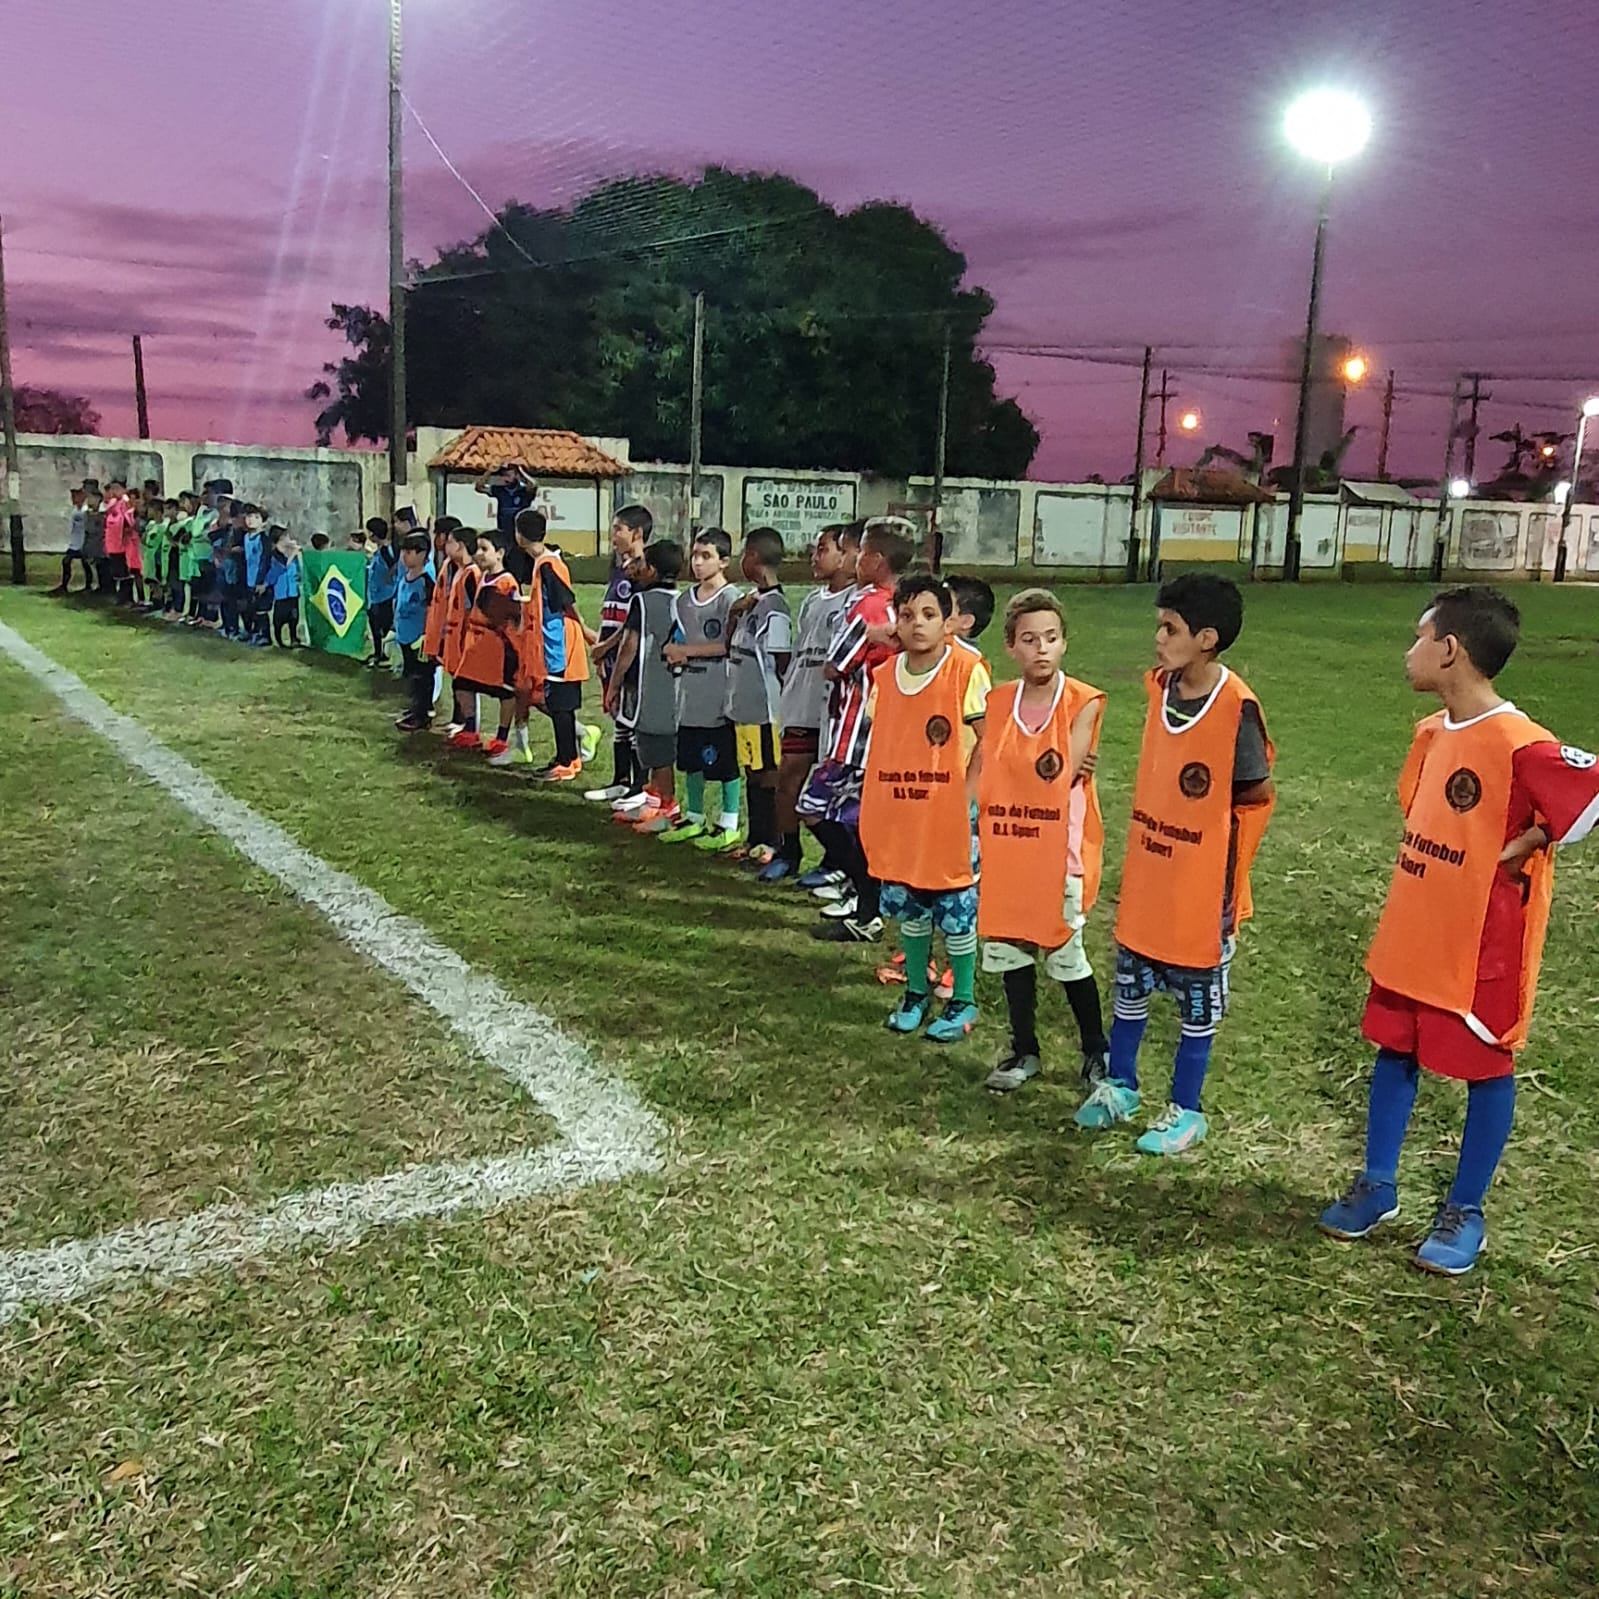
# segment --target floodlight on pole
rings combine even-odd
[[[1599,416],[1599,393],[1586,398],[1581,402],[1568,490],[1562,503],[1562,512],[1552,578],[1556,583],[1564,581],[1569,558],[1568,535],[1574,504],[1580,491],[1580,477],[1588,425],[1591,420]]]
[[[1296,581],[1300,574],[1300,524],[1304,502],[1309,408],[1320,307],[1322,269],[1336,164],[1360,154],[1370,138],[1372,124],[1369,110],[1357,96],[1343,89],[1321,88],[1302,93],[1288,106],[1283,126],[1286,139],[1300,155],[1326,168],[1316,231],[1299,388],[1284,559],[1284,578]]]
[[[1192,433],[1197,430],[1201,424],[1200,414],[1194,410],[1186,410],[1179,418],[1179,426],[1181,430]]]
[[[1359,355],[1353,355],[1343,363],[1342,374],[1346,382],[1359,384],[1368,373],[1368,364],[1365,358]]]
[[[1464,500],[1472,494],[1473,484],[1466,478],[1457,477],[1451,480],[1448,487],[1449,497],[1453,500]]]

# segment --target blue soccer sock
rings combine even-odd
[[[1370,1085],[1365,1163],[1366,1174],[1377,1183],[1396,1183],[1398,1161],[1418,1089],[1419,1069],[1415,1058],[1382,1049],[1376,1057]]]
[[[1148,1022],[1149,1002],[1147,997],[1135,1000],[1126,999],[1118,995],[1114,1007],[1114,1014],[1109,1038],[1110,1070],[1111,1077],[1134,1091],[1138,1090],[1137,1056]]]
[[[1183,1028],[1175,1056],[1171,1093],[1171,1100],[1182,1108],[1198,1112],[1214,1039],[1214,1031],[1192,1032]]]
[[[1512,1127],[1516,1094],[1514,1076],[1507,1076],[1471,1082],[1468,1091],[1468,1106],[1457,1171],[1449,1196],[1450,1204],[1480,1209],[1500,1160]]]

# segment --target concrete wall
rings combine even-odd
[[[47,551],[65,546],[69,488],[86,477],[160,478],[169,495],[223,475],[301,532],[345,530],[384,504],[388,464],[382,452],[25,435],[21,438],[22,500],[29,549]],[[948,565],[1004,568],[1028,563],[1070,576],[1113,576],[1125,569],[1131,533],[1131,490],[1127,486],[948,479],[941,519]],[[931,478],[891,479],[855,473],[709,465],[702,472],[699,522],[724,528],[737,539],[754,526],[775,525],[796,554],[828,523],[897,512],[927,526]],[[1390,507],[1346,503],[1341,496],[1307,496],[1301,535],[1303,567],[1331,574],[1344,568],[1421,575],[1430,570],[1438,524],[1436,501]],[[1163,560],[1249,564],[1252,554],[1266,574],[1282,568],[1287,498],[1272,504],[1241,508],[1142,503],[1136,533],[1146,555],[1158,526]],[[1449,509],[1444,521],[1447,570],[1507,580],[1535,578],[1552,568],[1560,518],[1557,507],[1471,501]],[[686,464],[631,462],[629,474],[601,488],[597,517],[588,513],[585,485],[551,485],[569,506],[574,554],[604,548],[604,530],[588,524],[635,500],[650,507],[660,534],[685,540],[692,520]],[[427,516],[443,513],[446,484],[429,480],[426,464],[455,431],[422,427],[410,463],[407,495]],[[1573,508],[1568,576],[1599,581],[1599,504]],[[613,457],[629,462],[627,440],[595,439]]]

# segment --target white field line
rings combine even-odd
[[[60,1302],[131,1271],[172,1277],[305,1241],[340,1241],[379,1226],[433,1214],[490,1209],[525,1196],[660,1168],[664,1127],[633,1091],[539,1009],[519,1000],[358,881],[302,848],[283,830],[242,803],[1,622],[0,650],[54,695],[71,714],[110,742],[126,760],[323,916],[347,942],[392,975],[445,1020],[468,1045],[529,1093],[555,1124],[563,1144],[506,1160],[413,1167],[360,1183],[289,1196],[261,1210],[221,1205],[177,1222],[137,1226],[44,1249],[0,1252],[0,1323],[26,1302]]]

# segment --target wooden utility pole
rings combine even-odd
[[[1164,466],[1167,440],[1167,404],[1170,399],[1176,397],[1176,391],[1170,387],[1168,370],[1162,369],[1161,376],[1161,387],[1156,396],[1159,401],[1156,462],[1157,466]]]
[[[1443,474],[1440,481],[1437,517],[1435,523],[1434,546],[1431,575],[1434,582],[1442,580],[1446,559],[1450,489],[1453,476],[1453,463],[1461,396],[1462,378],[1456,377],[1452,390]]]
[[[951,355],[951,326],[946,316],[943,337],[940,391],[929,536],[929,563],[935,575],[941,571],[943,539],[940,525],[946,463]]]
[[[1464,374],[1470,380],[1469,415],[1465,437],[1464,460],[1464,476],[1475,485],[1475,461],[1480,403],[1492,398],[1491,392],[1484,392],[1481,386],[1484,374],[1477,372]]]
[[[133,362],[138,437],[142,440],[151,438],[142,343],[142,336],[135,334],[132,338]]]
[[[1382,421],[1377,460],[1377,476],[1379,481],[1388,482],[1388,459],[1395,391],[1395,372],[1391,368],[1388,373],[1382,408]]]
[[[403,0],[389,0],[388,61],[388,314],[390,331],[389,498],[387,509],[390,519],[405,502],[409,481],[406,327],[406,290],[404,253],[402,132],[404,103],[401,80]]]
[[[1127,582],[1136,582],[1139,576],[1140,562],[1140,516],[1142,505],[1142,482],[1145,458],[1144,452],[1150,391],[1152,347],[1145,346],[1143,355],[1131,503],[1126,578]]]
[[[699,531],[701,520],[703,371],[703,352],[705,297],[702,291],[695,295],[692,352],[690,410],[690,538]]]
[[[15,411],[15,398],[9,340],[3,252],[4,223],[0,217],[0,427],[3,431],[5,478],[0,500],[8,509],[12,583],[20,586],[27,583],[26,557],[20,499],[21,485]]]

